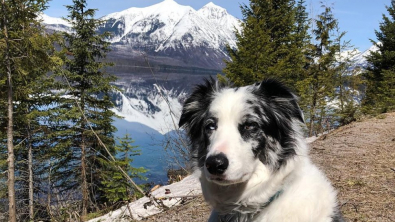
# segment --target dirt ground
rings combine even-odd
[[[395,221],[395,113],[390,113],[374,118],[350,124],[321,137],[311,144],[311,156],[314,162],[324,171],[338,191],[338,198],[341,209],[347,221],[352,222],[391,222]],[[180,221],[184,222],[201,221],[207,221],[210,212],[210,208],[201,197],[195,199],[186,201],[184,205],[171,209],[165,212],[147,219],[146,221],[156,222],[159,221]]]
[[[395,221],[395,113],[380,115],[379,117],[353,123],[347,126],[342,127],[323,137],[311,144],[311,154],[314,160],[325,172],[337,189],[342,212],[349,221],[359,221],[383,222]]]

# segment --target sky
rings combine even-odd
[[[338,19],[341,30],[347,32],[344,40],[350,40],[352,45],[361,51],[369,49],[372,44],[369,39],[376,40],[375,30],[379,30],[379,25],[382,20],[382,13],[387,14],[385,6],[390,4],[391,0],[306,0],[308,12],[312,15],[318,15],[321,11],[320,2],[325,2],[333,7],[334,17]],[[89,8],[99,9],[96,14],[99,17],[115,12],[121,11],[131,7],[146,7],[160,2],[163,0],[87,0]],[[240,4],[248,4],[250,0],[174,0],[181,5],[188,5],[197,10],[211,1],[215,4],[224,8],[232,15],[240,19],[242,18]],[[70,5],[73,0],[53,0],[48,3],[49,8],[44,13],[52,17],[63,17],[67,16],[67,11],[64,5]]]

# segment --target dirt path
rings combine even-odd
[[[311,155],[314,162],[322,169],[323,169],[338,191],[339,201],[341,205],[341,209],[348,222],[391,222],[395,221],[395,113],[391,113],[375,118],[353,123],[347,126],[338,129],[320,138],[311,144]],[[200,221],[207,221],[210,211],[210,207],[205,204],[202,197],[192,200],[186,204],[150,218],[145,221],[181,221],[185,222]]]

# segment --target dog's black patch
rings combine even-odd
[[[204,165],[205,157],[207,153],[207,149],[206,149],[209,144],[208,136],[205,132],[206,128],[205,125],[205,121],[210,117],[208,109],[213,99],[214,93],[224,86],[218,84],[213,78],[205,79],[204,84],[198,85],[195,88],[193,92],[190,96],[185,102],[183,108],[181,117],[179,123],[179,127],[184,127],[187,131],[188,136],[190,140],[190,144],[192,149],[191,154],[192,154],[191,158],[197,163],[198,167],[202,167]]]
[[[261,128],[264,136],[261,138],[257,138],[259,145],[254,150],[254,152],[263,163],[273,166],[276,169],[280,168],[287,160],[296,154],[295,149],[296,142],[295,139],[296,138],[293,124],[295,119],[303,123],[303,115],[298,105],[296,96],[286,87],[281,83],[275,80],[269,79],[261,82],[252,93],[258,98],[259,98],[255,104],[253,104],[253,112],[260,117],[261,123]],[[277,162],[273,163],[268,156],[267,150],[277,153],[278,158]],[[279,143],[280,147],[272,141]]]
[[[332,215],[332,222],[345,222],[344,218],[341,212],[338,208],[336,208],[336,212],[335,210],[333,217]]]

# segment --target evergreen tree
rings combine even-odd
[[[358,51],[351,45],[351,41],[345,41],[344,39],[346,32],[341,32],[337,23],[335,30],[335,37],[334,43],[338,48],[335,53],[336,58],[337,62],[336,62],[334,79],[335,81],[335,89],[333,100],[335,104],[334,114],[335,114],[334,119],[340,126],[348,124],[356,120],[360,107],[358,102],[360,95],[359,97],[360,88],[362,84],[362,80],[360,75],[356,73],[355,63],[352,59]]]
[[[81,219],[85,219],[88,212],[94,208],[98,208],[106,201],[102,192],[103,180],[110,167],[109,156],[116,153],[113,134],[116,130],[112,123],[115,115],[110,109],[114,107],[110,99],[110,94],[114,87],[109,84],[115,80],[115,76],[105,72],[105,68],[111,64],[104,62],[106,54],[109,50],[109,43],[104,41],[109,33],[97,34],[96,30],[103,21],[94,18],[95,10],[86,8],[87,4],[85,0],[73,0],[73,5],[66,6],[69,12],[68,20],[72,25],[72,33],[64,33],[65,43],[62,49],[65,53],[65,69],[57,74],[62,78],[59,90],[64,93],[59,97],[58,106],[53,112],[52,120],[54,132],[51,136],[55,145],[53,151],[56,156],[53,169],[52,181],[56,181],[53,187],[62,192],[73,191],[78,188],[80,192],[81,199],[80,203]],[[96,136],[106,145],[107,151],[100,143]]]
[[[296,9],[296,18],[295,43],[299,50],[301,50],[303,57],[300,57],[301,61],[302,68],[296,71],[298,71],[299,72],[298,79],[295,79],[294,83],[296,83],[300,81],[306,76],[306,72],[309,66],[312,62],[312,59],[308,49],[311,41],[311,37],[308,32],[310,28],[310,20],[306,11],[306,6],[305,0],[300,0],[297,2]]]
[[[296,5],[294,0],[280,0],[276,1],[262,0],[251,0],[249,6],[245,5],[241,6],[243,16],[242,33],[236,33],[237,41],[237,49],[227,48],[232,61],[226,61],[226,66],[224,70],[225,75],[230,81],[239,86],[253,83],[269,77],[281,78],[286,83],[292,85],[299,78],[299,74],[305,65],[303,50],[300,44],[305,40],[304,32],[306,28],[304,25],[305,14],[303,14],[303,8],[296,9]],[[296,26],[296,15],[298,11],[299,21],[299,27]]]
[[[334,94],[335,84],[334,78],[335,72],[334,68],[337,61],[335,57],[339,47],[333,39],[332,36],[337,26],[337,20],[334,18],[331,7],[323,6],[324,10],[314,22],[313,34],[315,42],[309,46],[309,54],[311,57],[311,63],[308,68],[307,73],[303,80],[297,83],[297,87],[301,98],[300,104],[306,115],[305,115],[310,136],[324,129],[321,127],[329,121],[328,117],[327,102],[329,98],[333,98]]]
[[[296,21],[296,27],[295,33],[296,35],[295,40],[297,47],[302,48],[300,49],[305,50],[307,46],[310,42],[310,38],[311,38],[308,33],[309,27],[310,29],[309,23],[309,19],[308,14],[306,11],[306,1],[304,0],[298,0],[296,7],[296,13],[295,17]]]
[[[364,75],[366,82],[366,94],[363,103],[364,112],[373,114],[377,114],[395,110],[395,1],[391,0],[391,5],[386,7],[386,8],[390,16],[383,15],[383,20],[379,25],[380,30],[375,32],[377,38],[377,42],[371,40],[379,50],[375,52],[373,52],[367,57],[368,65],[367,71]]]
[[[56,58],[49,55],[54,51],[53,42],[53,36],[45,34],[37,18],[38,14],[42,12],[46,7],[47,0],[29,1],[25,0],[7,1],[3,0],[1,3],[0,34],[0,60],[4,63],[0,67],[1,97],[0,102],[1,112],[6,111],[8,114],[3,113],[3,116],[7,116],[7,119],[1,118],[0,123],[1,127],[7,128],[8,170],[9,221],[21,220],[28,220],[24,215],[28,215],[30,220],[34,220],[34,187],[37,183],[33,182],[33,158],[32,149],[35,144],[31,143],[32,133],[38,130],[33,127],[38,121],[38,98],[33,95],[42,95],[49,91],[44,87],[46,80],[46,74],[56,65]],[[4,141],[6,135],[1,134],[1,141]],[[20,192],[24,189],[28,190],[28,192]],[[2,154],[5,154],[2,149]],[[2,145],[1,148],[6,147]]]
[[[102,188],[104,193],[106,197],[110,202],[115,203],[134,200],[140,194],[135,192],[135,187],[126,179],[122,173],[117,170],[118,165],[132,178],[146,179],[141,175],[148,171],[142,167],[136,168],[131,165],[133,162],[133,157],[141,155],[141,150],[137,149],[139,147],[131,144],[135,142],[127,133],[124,137],[119,139],[119,144],[115,146],[116,150],[119,155],[117,155],[116,160],[111,167],[109,173],[105,174],[105,177],[102,182],[105,187]]]

